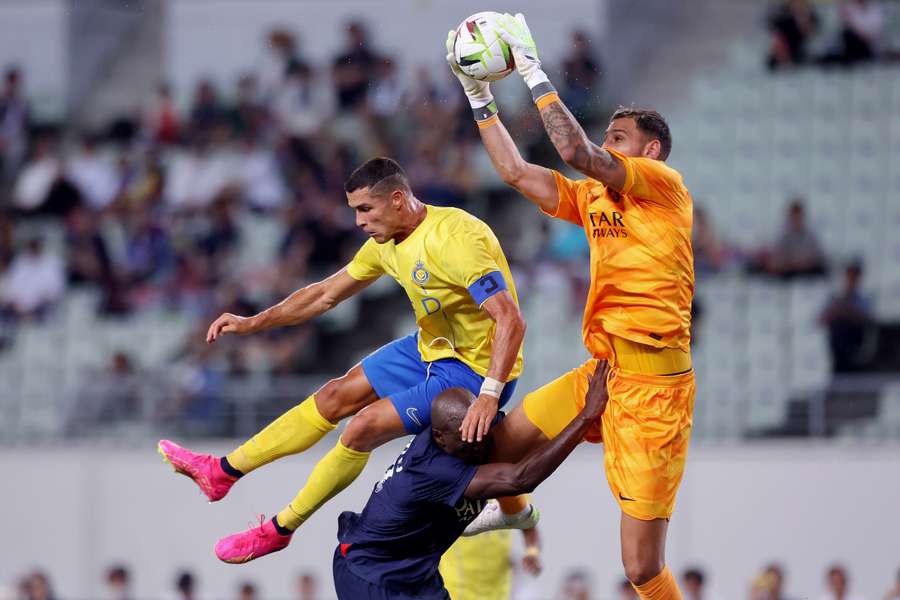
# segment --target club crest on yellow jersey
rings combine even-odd
[[[418,260],[412,272],[413,281],[419,285],[424,285],[428,281],[430,277],[430,273],[425,268],[424,262]]]

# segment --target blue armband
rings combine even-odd
[[[500,271],[494,271],[486,274],[481,277],[468,287],[468,291],[478,306],[480,306],[490,297],[500,292],[508,289],[504,277]]]

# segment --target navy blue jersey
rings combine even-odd
[[[343,544],[350,544],[346,556],[350,570],[360,577],[378,585],[408,587],[436,578],[441,556],[462,533],[465,528],[482,510],[485,501],[465,499],[463,493],[479,468],[441,450],[432,439],[430,427],[419,434],[410,442],[376,485],[362,513],[344,512],[339,517],[338,539]]]

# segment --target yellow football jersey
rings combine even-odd
[[[518,306],[518,298],[506,258],[495,235],[485,223],[464,211],[456,208],[426,205],[427,215],[411,234],[399,244],[391,240],[380,244],[371,238],[364,244],[347,267],[348,274],[356,280],[372,279],[384,274],[390,275],[403,287],[413,307],[419,329],[419,352],[425,362],[446,358],[456,358],[482,376],[486,376],[489,366],[495,322],[480,306],[490,296],[506,288]],[[521,347],[509,379],[518,377],[522,369],[522,351]]]
[[[511,547],[512,543],[510,530],[500,530],[483,533],[472,537],[461,537],[445,552],[441,559],[439,570],[452,600],[509,600],[512,576],[511,561]]]

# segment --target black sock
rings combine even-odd
[[[283,536],[289,536],[293,534],[293,531],[284,527],[279,524],[277,520],[277,516],[271,518],[275,528],[278,533]]]
[[[233,467],[228,461],[226,456],[222,456],[220,460],[220,466],[225,473],[233,477],[238,478],[242,477],[244,474],[240,471]]]

